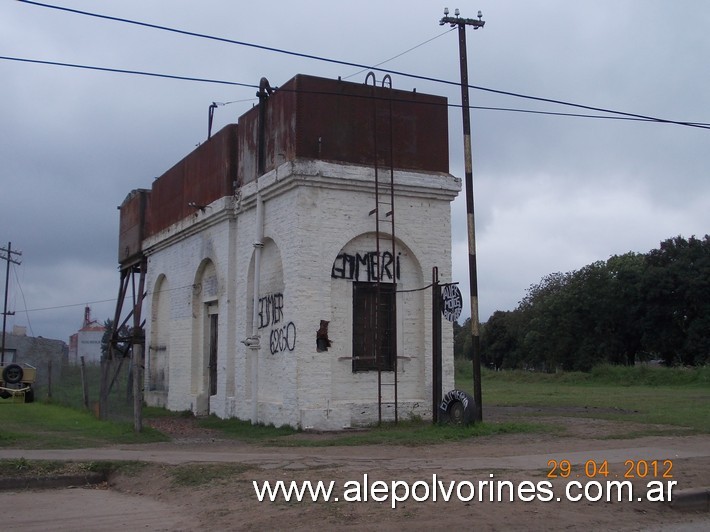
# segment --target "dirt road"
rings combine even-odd
[[[219,440],[213,434],[195,430],[177,430],[171,443],[93,449],[34,451],[0,448],[0,458],[83,460],[138,460],[150,463],[135,474],[115,476],[102,488],[0,493],[3,530],[115,530],[122,528],[149,530],[193,530],[206,527],[216,530],[310,529],[317,528],[355,530],[426,530],[437,528],[492,530],[564,530],[580,528],[595,530],[710,530],[710,513],[673,508],[666,502],[637,501],[639,495],[646,496],[648,482],[674,482],[672,494],[710,486],[710,435],[665,435],[619,440],[618,435],[635,428],[609,421],[551,416],[539,421],[560,423],[566,426],[562,436],[550,433],[499,435],[425,447],[388,446],[262,448],[237,442]],[[334,482],[331,502],[286,502],[282,495],[274,502],[259,502],[254,488],[278,481]],[[566,488],[571,481],[579,482],[569,494],[582,497],[587,483],[625,480],[633,463],[633,501],[567,501]],[[407,482],[409,487],[417,486],[411,497],[394,505],[391,495],[378,502],[378,488],[391,488],[393,481]],[[518,488],[526,483],[550,482],[550,495],[533,489],[532,499]],[[491,502],[485,489],[497,481],[503,485],[504,502]],[[177,473],[196,471],[206,483],[187,481]],[[443,488],[454,486],[446,503],[443,489],[435,502],[432,496],[440,481]],[[514,502],[508,501],[505,480],[515,488]],[[320,435],[298,435],[297,438],[324,438]],[[481,501],[471,487],[485,494]],[[358,482],[358,491],[345,492]],[[399,497],[405,485],[399,484]]]

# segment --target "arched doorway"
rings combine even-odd
[[[192,393],[196,398],[195,413],[199,415],[209,414],[211,410],[211,404],[218,392],[219,372],[219,331],[220,327],[219,300],[219,280],[214,263],[206,258],[198,268],[193,286],[193,322],[192,377]]]

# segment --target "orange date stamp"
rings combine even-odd
[[[590,479],[601,478],[646,479],[673,479],[673,461],[669,459],[663,460],[646,460],[642,459],[634,460],[630,459],[623,462],[623,466],[610,467],[608,460],[588,460],[582,464],[573,464],[567,459],[556,460],[550,459],[547,463],[548,468],[546,477],[551,479],[558,478],[586,478]]]

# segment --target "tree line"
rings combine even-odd
[[[513,311],[496,311],[481,328],[481,361],[488,367],[521,369],[587,371],[597,364],[606,363],[632,365],[640,360],[660,360],[666,365],[701,365],[710,363],[710,235],[701,239],[676,237],[661,242],[660,247],[644,254],[634,253],[613,256],[606,261],[598,261],[573,272],[549,274],[528,288],[524,297]],[[455,356],[471,358],[472,354],[469,319],[462,326],[454,324]]]

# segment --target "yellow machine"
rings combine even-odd
[[[0,365],[0,398],[6,399],[11,398],[22,397],[26,403],[30,403],[34,401],[34,391],[32,386],[36,378],[36,368],[28,364],[23,364],[11,363],[4,365]]]

